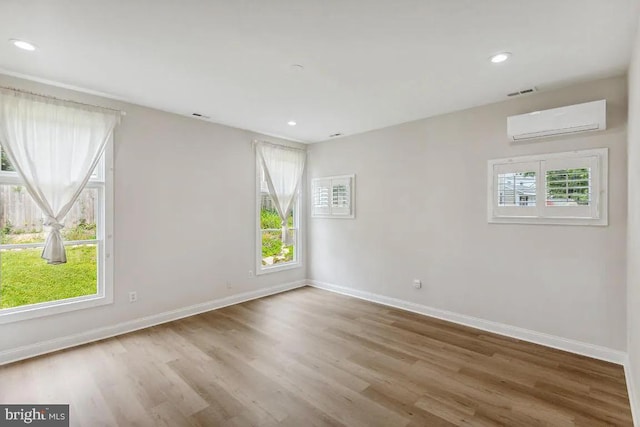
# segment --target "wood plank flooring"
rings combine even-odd
[[[622,367],[312,288],[304,288],[226,308],[95,343],[0,367],[0,403],[71,403],[71,425],[93,426],[378,426],[527,425],[633,425]]]

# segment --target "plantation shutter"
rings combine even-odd
[[[331,213],[331,199],[332,191],[330,179],[316,179],[313,181],[312,210],[312,215],[327,215]]]
[[[507,216],[534,217],[539,216],[540,208],[539,210],[542,191],[539,184],[540,166],[539,162],[512,162],[514,163],[497,164],[493,166],[493,215],[497,217],[500,216]]]
[[[330,177],[314,178],[312,181],[312,216],[328,218],[333,217],[350,218],[354,218],[353,199],[354,201],[354,175],[343,175]]]
[[[541,180],[544,180],[544,196],[543,214],[547,217],[599,218],[598,196],[600,192],[599,184],[600,180],[593,176],[599,172],[599,158],[595,156],[543,160],[541,164]]]
[[[488,222],[565,224],[582,225],[608,225],[608,202],[607,198],[608,186],[608,148],[601,148],[560,153],[553,153],[504,159],[492,160],[488,161]]]
[[[351,215],[351,178],[335,178],[331,180],[331,191],[332,195],[331,200],[331,214],[337,216],[342,216]]]

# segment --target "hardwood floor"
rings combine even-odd
[[[312,288],[304,288],[233,306],[80,347],[0,367],[0,403],[71,403],[71,425],[262,426],[440,426],[463,425],[633,425],[622,367]]]

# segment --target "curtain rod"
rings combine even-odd
[[[253,141],[253,145],[260,143],[269,145],[274,146],[281,148],[300,151],[306,152],[308,150],[305,148],[300,148],[286,145],[277,143],[272,143],[272,142],[255,139]]]
[[[44,98],[53,99],[59,101],[90,107],[108,110],[116,112],[123,116],[126,116],[126,112],[121,110],[116,109],[92,104],[85,103],[67,99],[60,98],[52,96],[29,91],[5,86],[0,86],[0,89],[4,89],[12,91],[31,95]]]

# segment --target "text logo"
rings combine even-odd
[[[69,405],[63,404],[42,405],[24,404],[17,405],[0,405],[0,426],[25,426],[56,427],[69,427]]]

